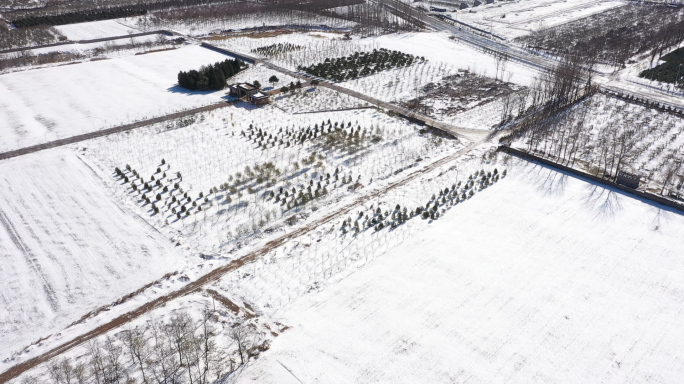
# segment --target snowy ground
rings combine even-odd
[[[87,22],[83,23],[69,24],[55,27],[59,32],[70,40],[87,40],[117,36],[125,36],[131,33],[140,33],[140,30],[124,25],[116,20],[103,20],[101,21]]]
[[[425,63],[417,63],[407,67],[384,71],[373,75],[343,82],[340,85],[384,101],[398,104],[421,95],[420,91],[426,84],[439,82],[443,77],[456,74],[462,69],[478,75],[491,77],[518,85],[525,86],[531,85],[537,72],[531,68],[512,62],[498,63],[493,56],[478,51],[457,41],[449,40],[449,33],[410,33],[394,34],[371,38],[344,40],[337,34],[305,33],[297,33],[265,38],[240,37],[214,41],[216,44],[238,52],[263,57],[279,65],[295,70],[300,67],[322,62],[327,58],[341,57],[360,51],[370,51],[381,48],[405,52],[427,59]],[[494,101],[458,114],[448,115],[438,114],[432,117],[460,127],[478,129],[489,129],[500,120],[501,101]],[[304,48],[268,55],[262,55],[255,49],[279,44],[292,44]]]
[[[126,200],[130,207],[170,237],[192,248],[193,252],[227,257],[257,238],[266,230],[270,233],[288,218],[307,217],[312,213],[353,195],[347,188],[357,182],[363,186],[376,185],[414,165],[417,159],[439,158],[462,146],[458,142],[440,140],[430,135],[420,135],[418,126],[371,109],[334,112],[291,114],[282,111],[277,97],[273,105],[256,109],[242,102],[234,108],[227,108],[122,134],[112,135],[86,143],[88,156],[105,172],[132,167],[126,173],[138,190],[133,192],[131,185],[121,186],[118,178],[111,177],[104,180],[123,193],[133,193]],[[295,190],[315,196],[306,203],[295,206]],[[326,132],[300,142],[301,134],[308,130],[319,129],[324,125]],[[152,186],[152,191],[144,191],[152,200],[147,204],[141,196],[145,181]],[[306,103],[305,97],[293,96],[294,109],[299,109],[295,101]],[[257,139],[259,129],[270,139]],[[351,135],[355,131],[359,136],[358,145]],[[161,209],[159,214],[154,213],[151,203]],[[271,169],[260,168],[268,163]],[[278,194],[277,201],[270,193]],[[327,108],[337,108],[334,103]]]
[[[614,175],[618,166],[620,170],[639,174],[643,177],[642,186],[648,187],[649,182],[654,182],[655,192],[659,193],[667,170],[678,162],[684,152],[684,137],[680,137],[684,123],[681,117],[646,107],[603,95],[597,95],[582,102],[547,125],[548,131],[534,135],[530,133],[514,145],[522,149],[539,153],[543,155],[553,155],[556,160],[565,162],[559,158],[571,158],[566,143],[573,141],[567,138],[576,138],[579,144],[577,152],[574,156],[578,161],[575,165],[595,175],[598,169],[614,169],[610,173]],[[684,169],[678,168],[669,182],[669,188],[681,190],[684,180]],[[561,142],[565,148],[558,157]],[[625,135],[625,131],[633,134]],[[622,153],[622,160],[618,161]]]
[[[304,26],[331,28],[342,28],[347,29],[353,27],[356,23],[337,18],[314,15],[306,12],[302,12],[296,15],[296,24],[291,19],[276,12],[263,12],[261,13],[238,14],[223,18],[212,18],[208,17],[201,20],[168,20],[153,16],[141,17],[134,19],[127,19],[124,23],[142,30],[169,29],[191,36],[205,36],[211,33],[219,33],[223,31],[237,31],[254,28],[267,27],[277,27]]]
[[[601,381],[606,383],[639,382],[649,383],[678,382],[684,370],[680,355],[684,328],[678,319],[684,303],[679,287],[684,283],[684,265],[679,258],[684,217],[676,213],[533,164],[517,162],[508,168],[508,177],[450,211],[434,223],[418,222],[413,236],[370,262],[366,267],[318,290],[314,288],[276,313],[291,329],[274,340],[271,348],[238,377],[235,382],[287,383],[398,382],[414,383],[491,382],[533,383]],[[298,265],[296,253],[288,268],[281,268],[284,280],[293,281]],[[267,269],[268,264],[256,265],[255,274]]]
[[[639,76],[642,71],[656,67],[665,61],[659,61],[657,56],[652,63],[650,53],[644,53],[644,54],[633,57],[625,68],[618,71],[616,76],[622,83],[649,89],[653,91],[657,90],[666,92],[670,94],[674,97],[680,97],[684,96],[684,92],[673,86],[673,84],[650,80]],[[684,42],[664,51],[663,55],[682,47],[684,47]]]
[[[97,174],[73,152],[61,149],[0,162],[0,236],[0,262],[2,273],[0,281],[0,354],[4,360],[11,353],[43,337],[59,331],[88,312],[113,301],[185,265],[184,258],[165,237],[120,203],[120,197],[113,197]]]
[[[193,69],[227,59],[224,55],[196,46],[181,49],[93,62],[0,75],[0,120],[6,122],[0,136],[0,152],[106,128],[218,102],[225,96],[225,92],[189,92],[176,86],[178,71]]]
[[[529,0],[519,1],[496,1],[490,5],[481,0],[482,5],[455,12],[446,12],[441,14],[448,15],[454,19],[492,33],[508,40],[529,34],[542,29],[551,27],[589,16],[598,13],[626,4],[626,1],[576,0],[563,1],[555,0]],[[446,7],[449,11],[457,9],[461,2],[454,2],[454,6]],[[438,7],[442,7],[442,4],[434,4]]]
[[[497,64],[494,56],[476,50],[469,46],[449,38],[450,34],[446,32],[438,33],[419,32],[384,35],[371,38],[344,40],[337,34],[305,33],[289,34],[266,38],[257,38],[241,37],[215,41],[216,44],[243,53],[259,56],[253,49],[281,43],[288,43],[306,47],[303,49],[287,52],[268,57],[272,62],[295,70],[299,65],[306,66],[322,62],[327,58],[342,57],[358,51],[369,51],[380,48],[396,50],[425,58],[438,68],[450,68],[450,71],[445,69],[445,73],[454,73],[459,69],[466,69],[481,75],[495,77],[497,73]],[[527,86],[531,84],[536,74],[536,70],[514,62],[507,62],[503,71],[503,79],[514,83]],[[414,78],[410,78],[410,82],[398,84],[401,89],[394,92],[409,92],[414,86]],[[427,79],[418,82],[421,86],[431,80]],[[499,67],[499,77],[502,71]]]

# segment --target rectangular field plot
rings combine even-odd
[[[683,326],[679,320],[684,303],[680,288],[684,282],[684,264],[681,257],[684,216],[534,164],[514,162],[507,167],[508,175],[493,186],[477,193],[473,199],[453,207],[439,221],[418,221],[414,235],[334,284],[313,283],[306,293],[277,310],[282,323],[290,326],[254,364],[241,374],[237,382],[284,383],[312,382],[471,383],[631,382],[657,383],[678,381],[684,372],[681,359]],[[298,278],[299,267],[307,264],[295,254],[281,271],[285,281]],[[293,297],[278,283],[272,288],[259,284],[260,292],[285,292],[284,303]],[[253,268],[257,276],[268,270],[270,260]],[[313,266],[310,273],[324,278],[325,267]],[[300,254],[315,246],[315,240],[310,244],[299,244]],[[368,245],[370,254],[384,239],[378,238]],[[280,281],[277,275],[268,280]]]
[[[223,55],[195,46],[157,53],[7,74],[0,76],[0,119],[3,123],[0,129],[0,151],[6,151],[132,122],[137,120],[155,117],[182,110],[198,107],[220,101],[226,92],[188,92],[176,86],[178,71],[192,69],[226,59]]]
[[[71,40],[86,40],[119,36],[125,36],[130,33],[140,33],[141,31],[124,25],[114,20],[104,20],[99,21],[71,24],[54,27],[62,34]]]
[[[542,29],[551,27],[587,17],[607,10],[625,5],[625,1],[572,0],[568,1],[530,0],[531,1],[502,2],[496,1],[491,4],[485,4],[473,8],[474,12],[463,11],[458,13],[452,13],[450,17],[507,39],[526,35]],[[456,8],[461,4],[457,2]]]
[[[117,204],[95,173],[73,153],[60,150],[22,157],[0,163],[0,355],[2,359],[45,336],[58,332],[90,311],[107,304],[185,265],[172,244],[143,220]]]

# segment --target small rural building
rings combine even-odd
[[[463,2],[460,5],[459,9],[462,10],[469,8],[469,5],[467,3]]]
[[[255,85],[247,83],[242,83],[236,84],[229,85],[229,91],[230,96],[236,97],[244,100],[256,105],[263,105],[269,103],[269,94],[260,91]]]
[[[482,5],[482,4],[479,0],[475,0],[474,4],[473,2],[473,7],[476,7]]]
[[[265,93],[258,91],[259,92],[252,93],[247,96],[249,102],[255,105],[264,105],[269,103],[269,95]]]
[[[229,85],[230,95],[236,97],[241,98],[258,91],[257,87],[252,84],[246,83],[237,84]]]
[[[635,188],[635,189],[639,187],[640,180],[640,176],[633,174],[621,171],[619,171],[617,177],[617,183],[620,184],[624,185],[628,187]]]

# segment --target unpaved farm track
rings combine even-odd
[[[52,359],[69,350],[119,327],[126,323],[158,308],[175,299],[201,290],[205,285],[217,281],[226,274],[235,270],[246,264],[253,262],[270,251],[282,245],[288,241],[303,235],[329,222],[339,216],[347,213],[356,207],[366,202],[384,194],[391,190],[404,185],[437,168],[466,154],[476,147],[477,143],[471,143],[466,147],[454,153],[409,174],[405,177],[392,183],[386,187],[363,196],[323,217],[267,243],[260,248],[247,254],[246,255],[212,271],[178,290],[156,299],[114,319],[43,354],[18,364],[0,374],[0,383],[4,383],[39,365]]]
[[[48,149],[71,144],[112,134],[119,133],[150,125],[174,119],[191,115],[202,112],[210,111],[225,107],[232,106],[234,102],[224,101],[206,106],[183,111],[170,114],[133,123],[116,127],[74,136],[45,143],[6,152],[0,153],[0,160],[3,160],[36,152]]]

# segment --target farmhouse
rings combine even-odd
[[[635,189],[639,187],[640,180],[640,176],[621,171],[620,171],[617,176],[617,183],[630,187]]]
[[[229,93],[231,96],[243,99],[253,104],[258,105],[263,105],[269,103],[269,95],[266,93],[260,91],[255,85],[247,83],[241,83],[239,84],[229,85],[230,92]]]

